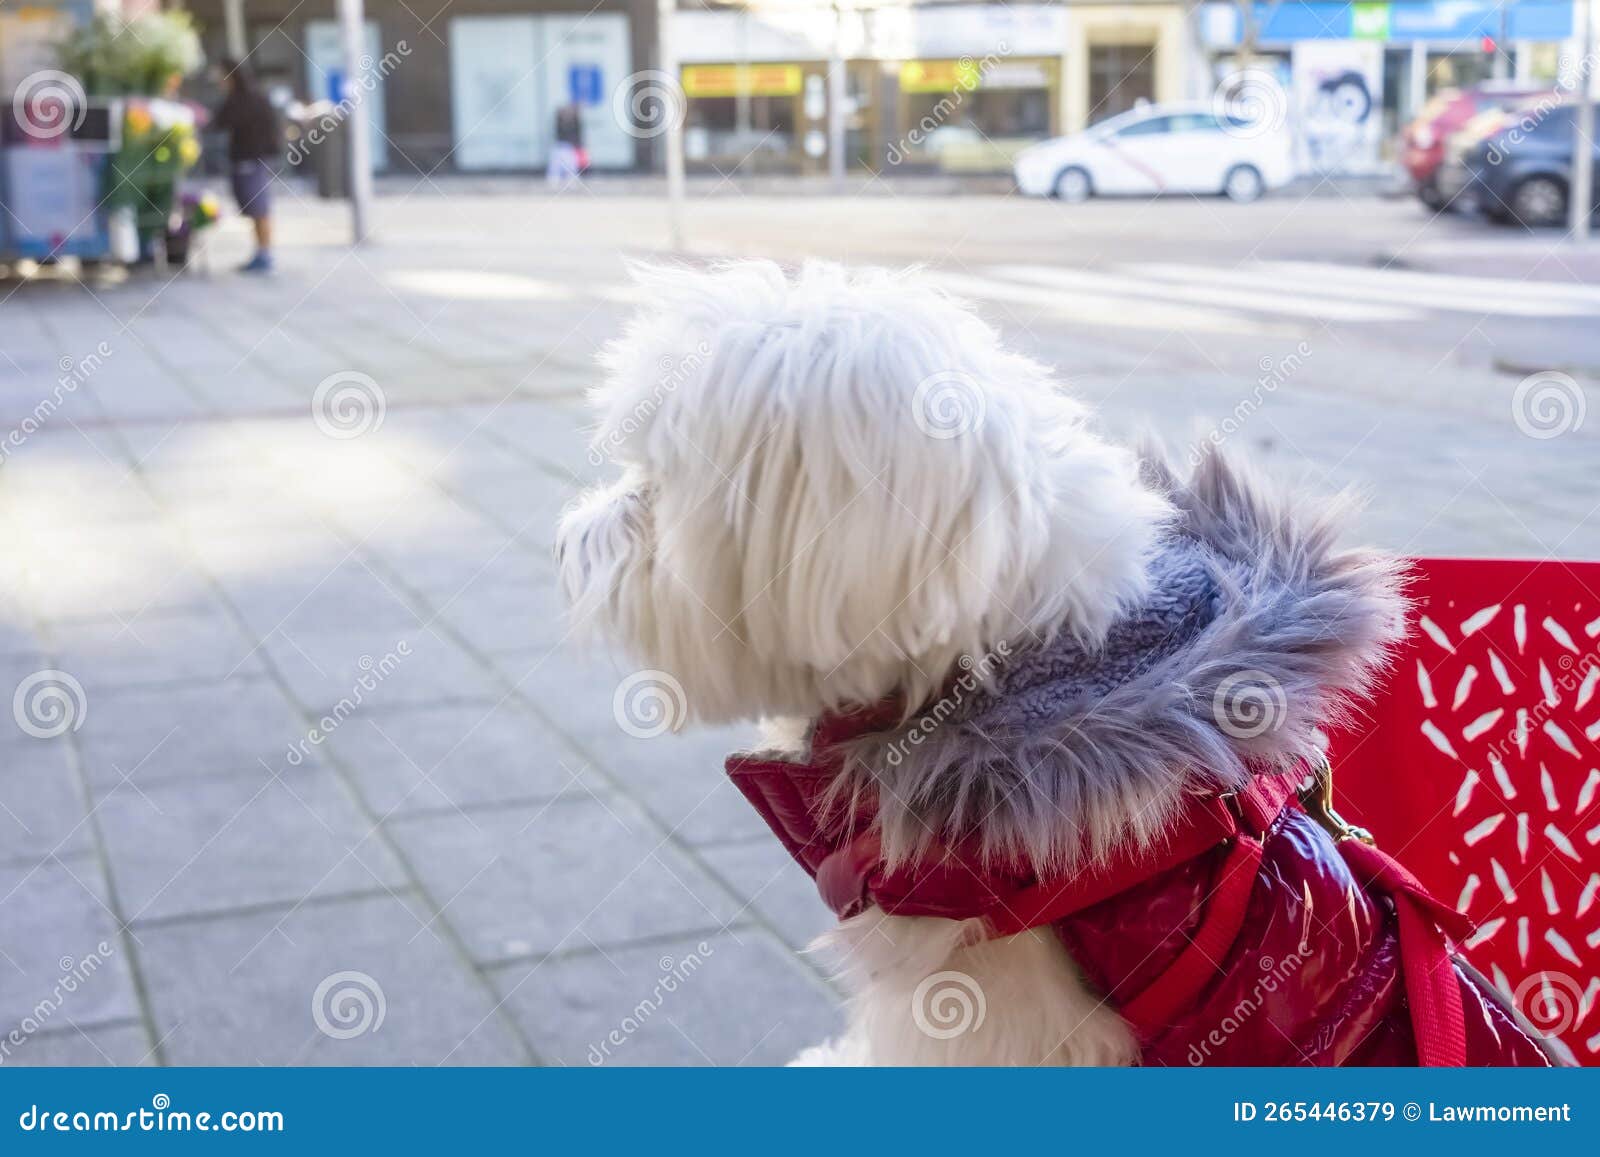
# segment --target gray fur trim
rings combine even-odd
[[[1398,560],[1367,550],[1339,550],[1336,541],[1353,506],[1346,498],[1320,503],[1282,491],[1210,451],[1185,483],[1153,456],[1144,464],[1147,484],[1166,493],[1181,514],[1174,532],[1197,540],[1221,591],[1214,618],[1185,646],[1105,693],[1067,702],[1049,723],[1015,734],[984,727],[985,712],[927,708],[905,726],[852,739],[831,798],[840,803],[875,797],[886,857],[893,863],[914,857],[934,840],[975,836],[987,856],[1023,859],[1041,868],[1059,868],[1128,840],[1145,843],[1158,835],[1187,792],[1239,788],[1254,774],[1284,770],[1318,751],[1317,728],[1348,721],[1356,701],[1368,693],[1404,628],[1403,570]]]

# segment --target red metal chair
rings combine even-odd
[[[1498,982],[1535,1026],[1564,1040],[1583,1064],[1600,1065],[1600,563],[1424,558],[1416,563],[1412,633],[1368,719],[1333,738],[1332,751],[1341,811],[1373,832],[1379,845],[1407,865],[1442,900],[1455,903],[1479,925],[1463,949],[1467,959]]]

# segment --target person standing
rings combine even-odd
[[[277,112],[246,66],[230,58],[222,62],[222,81],[226,94],[211,124],[229,135],[228,153],[233,193],[241,213],[252,221],[257,251],[241,272],[264,273],[272,271],[271,189],[283,139]]]
[[[576,101],[570,100],[557,110],[555,118],[555,142],[552,147],[547,169],[547,183],[553,187],[563,187],[579,176],[583,167],[583,133],[580,107]]]

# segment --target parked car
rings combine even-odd
[[[1468,89],[1446,89],[1439,92],[1426,103],[1418,115],[1402,132],[1400,155],[1418,197],[1431,209],[1441,209],[1450,202],[1438,185],[1437,175],[1444,160],[1447,138],[1482,112],[1507,109],[1542,91],[1539,87],[1502,83],[1484,83]]]
[[[1493,221],[1531,226],[1558,226],[1567,223],[1573,159],[1575,105],[1569,104],[1552,105],[1545,103],[1527,109],[1468,150],[1463,157],[1465,176],[1461,196],[1469,199]],[[1600,145],[1590,141],[1585,151],[1592,173],[1600,178]],[[1590,210],[1600,206],[1600,182],[1596,182]]]
[[[1477,114],[1445,138],[1442,150],[1442,159],[1434,175],[1433,182],[1436,198],[1428,204],[1434,209],[1457,208],[1474,208],[1471,197],[1463,198],[1461,194],[1470,177],[1464,160],[1471,151],[1523,115],[1518,108],[1506,109],[1492,108]]]
[[[1098,195],[1220,194],[1245,203],[1288,183],[1294,175],[1292,139],[1284,126],[1217,114],[1210,105],[1196,104],[1148,105],[1110,118],[1082,132],[1041,142],[1022,151],[1015,159],[1014,171],[1019,190],[1026,195],[1055,197],[1072,203]]]

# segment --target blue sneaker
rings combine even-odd
[[[239,272],[248,273],[267,273],[273,270],[273,260],[269,253],[263,252],[257,252],[251,260],[240,268]]]

